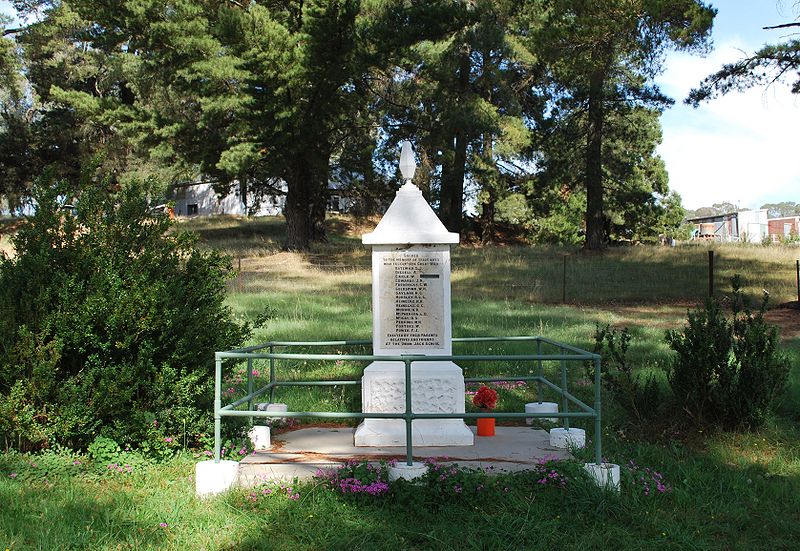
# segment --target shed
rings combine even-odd
[[[795,238],[800,234],[800,216],[794,216],[792,217],[784,217],[772,218],[768,220],[768,233],[771,239],[776,242],[782,239]]]

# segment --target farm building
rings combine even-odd
[[[693,218],[686,221],[695,225],[693,239],[706,239],[727,242],[759,242],[768,235],[767,212],[766,208]]]
[[[179,216],[239,215],[264,216],[273,216],[281,213],[286,197],[274,195],[260,197],[252,193],[242,193],[238,184],[234,184],[229,192],[224,197],[217,194],[211,183],[193,183],[191,184],[180,184],[173,186],[171,199],[175,201],[174,213]]]
[[[800,216],[795,216],[793,217],[785,217],[773,218],[768,220],[768,233],[772,240],[776,242],[782,239],[795,238],[800,234]]]
[[[211,183],[193,183],[173,185],[171,198],[175,203],[174,211],[177,216],[247,215],[252,216],[276,216],[282,212],[285,202],[286,184],[282,183],[277,187],[282,188],[282,194],[262,194],[248,193],[242,194],[238,184],[234,184],[228,194],[221,196],[217,194]],[[347,212],[354,206],[354,200],[349,197],[345,190],[336,189],[332,187],[326,209],[330,212]]]

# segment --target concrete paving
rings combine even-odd
[[[287,480],[311,478],[319,469],[334,468],[351,460],[376,461],[394,459],[401,461],[406,460],[405,447],[354,447],[354,427],[310,427],[284,433],[274,436],[271,450],[259,451],[240,461],[238,485],[246,487],[268,480]],[[476,437],[474,446],[440,447],[413,447],[414,461],[423,461],[427,458],[435,458],[442,463],[455,464],[466,467],[483,469],[489,472],[506,472],[532,469],[539,459],[549,457],[560,459],[570,457],[567,450],[550,447],[548,432],[537,428],[516,426],[512,427],[498,426],[494,437]]]

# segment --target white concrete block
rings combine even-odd
[[[525,413],[558,413],[559,407],[557,403],[553,402],[534,402],[525,404]],[[526,418],[526,425],[532,425],[535,420],[543,420],[552,423],[558,422],[558,418],[554,418]]]
[[[411,466],[403,462],[389,468],[389,481],[395,481],[399,479],[413,480],[422,476],[428,471],[428,467],[425,463],[417,462],[413,462]]]
[[[607,463],[598,464],[594,463],[585,463],[584,467],[591,477],[599,486],[618,491],[620,490],[620,469],[619,465]]]
[[[196,494],[201,497],[206,497],[222,493],[230,489],[236,482],[238,474],[239,462],[227,460],[222,460],[217,463],[213,460],[207,461],[202,461],[196,464],[195,472]]]
[[[551,447],[565,449],[580,448],[584,448],[586,440],[585,434],[585,430],[576,428],[565,429],[563,428],[554,428],[550,430],[550,443]]]
[[[261,425],[252,427],[248,433],[248,436],[255,450],[263,450],[270,449],[271,445],[271,434],[270,427],[266,426],[259,426]]]
[[[257,403],[255,408],[259,411],[271,411],[284,412],[288,411],[288,405],[281,403]]]

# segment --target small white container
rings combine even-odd
[[[525,404],[525,413],[558,413],[559,407],[557,403],[553,402],[534,402]],[[539,419],[553,423],[558,422],[558,418],[526,418],[526,425],[532,425],[535,420]]]
[[[412,465],[408,465],[404,462],[399,462],[394,466],[389,468],[388,476],[390,481],[395,481],[399,479],[413,480],[422,476],[428,471],[428,466],[424,463],[414,461]]]
[[[586,440],[584,429],[572,428],[568,429],[560,428],[554,428],[550,430],[550,443],[551,447],[566,449],[584,448]]]
[[[231,488],[237,480],[238,474],[239,463],[235,461],[223,460],[216,462],[213,459],[196,463],[195,474],[195,478],[196,494],[200,497],[208,497],[225,492]]]
[[[270,427],[258,425],[259,426],[253,426],[248,432],[248,436],[255,450],[265,450],[271,448],[271,434]]]
[[[607,463],[598,464],[594,463],[587,463],[583,466],[598,486],[603,487],[617,491],[620,491],[620,469],[619,465]]]

